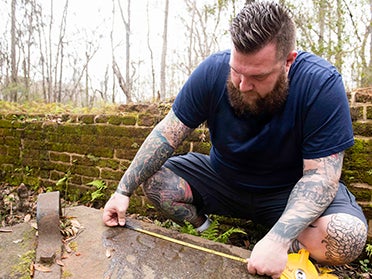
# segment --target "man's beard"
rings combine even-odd
[[[288,93],[288,80],[285,71],[282,71],[275,85],[273,90],[269,92],[266,96],[262,97],[255,91],[251,91],[242,93],[240,90],[235,87],[231,80],[230,74],[227,81],[227,86],[229,101],[234,111],[237,116],[242,116],[246,114],[255,115],[273,115],[279,111],[284,105],[286,101]],[[254,102],[250,103],[244,101],[243,94],[254,94],[257,98]]]

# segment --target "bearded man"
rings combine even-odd
[[[367,222],[354,197],[340,180],[344,151],[353,145],[353,134],[347,98],[341,76],[331,64],[313,54],[295,50],[295,26],[288,10],[276,3],[256,1],[245,6],[233,20],[230,29],[232,44],[231,50],[222,51],[210,56],[195,69],[177,96],[170,112],[153,130],[142,145],[130,166],[123,176],[115,193],[106,204],[103,215],[103,222],[108,226],[124,225],[130,196],[141,183],[147,197],[161,211],[178,223],[188,221],[201,232],[210,225],[209,214],[214,214],[249,219],[266,226],[271,229],[253,248],[247,267],[249,273],[279,278],[286,265],[288,252],[295,252],[304,247],[310,252],[310,257],[319,263],[335,265],[348,263],[358,257],[364,247],[367,235]],[[193,152],[184,155],[172,156],[173,152],[192,131],[206,121],[212,145],[209,156]]]

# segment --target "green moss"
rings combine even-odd
[[[124,117],[123,115],[122,124],[125,125],[135,125],[137,121],[137,116],[135,115],[125,115]]]
[[[82,115],[80,116],[79,117],[79,121],[85,124],[93,124],[94,122],[95,115]]]
[[[357,136],[358,135],[366,137],[372,137],[372,123],[366,122],[353,122],[353,126],[354,132]]]
[[[118,125],[122,124],[123,117],[118,115],[111,115],[108,119],[108,123],[112,125]]]
[[[372,106],[368,106],[367,109],[367,119],[372,119]]]
[[[12,278],[26,279],[31,278],[31,269],[30,271],[31,266],[35,260],[36,254],[35,250],[31,250],[29,251],[28,251],[22,255],[21,256],[18,263],[12,267],[12,271],[11,274]]]

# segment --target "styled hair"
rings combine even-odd
[[[236,50],[244,54],[249,54],[254,53],[271,43],[277,44],[276,45],[277,56],[278,60],[285,59],[290,52],[295,49],[296,34],[296,29],[289,10],[288,10],[277,3],[256,1],[245,5],[243,8],[233,20],[230,27],[230,31],[233,44]]]

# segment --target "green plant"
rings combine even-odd
[[[93,202],[95,200],[103,198],[105,195],[103,191],[106,189],[107,189],[107,187],[104,181],[100,180],[94,180],[94,181],[87,183],[87,185],[92,186],[93,186],[97,189],[95,191],[91,193],[91,202]]]
[[[56,186],[59,187],[64,188],[64,197],[66,201],[68,197],[68,187],[69,181],[71,178],[71,172],[69,171],[67,172],[66,172],[64,176],[56,182]]]
[[[368,257],[371,258],[372,258],[372,244],[368,243],[367,242],[365,249],[366,252]]]
[[[226,231],[221,233],[221,230],[218,218],[215,218],[207,230],[203,231],[200,235],[202,237],[209,240],[216,241],[214,242],[227,243],[229,239],[229,238],[233,233],[237,233],[246,234],[246,232],[241,229],[232,227],[230,228]],[[199,235],[199,234],[196,230],[189,222],[185,222],[185,226],[184,226],[180,228],[180,232],[189,234],[194,235]]]
[[[372,269],[369,267],[370,261],[367,259],[363,259],[365,260],[361,260],[359,261],[361,270],[364,272],[366,272],[366,273],[370,271]]]

